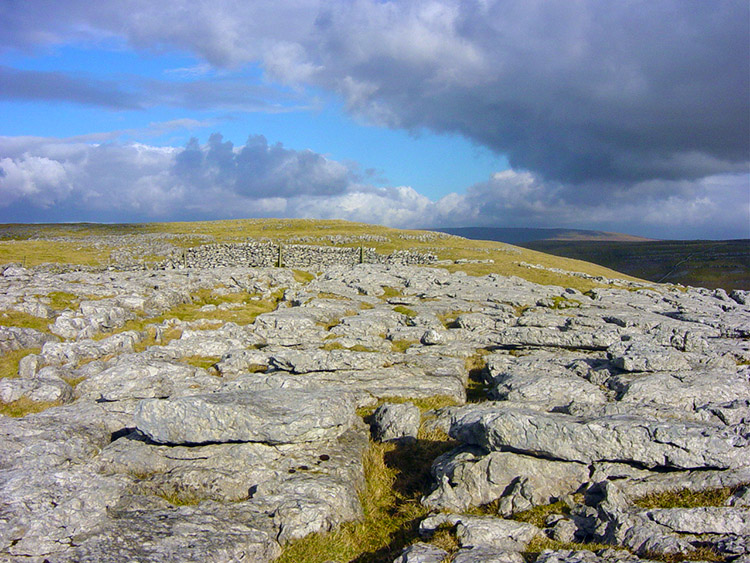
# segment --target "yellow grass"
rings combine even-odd
[[[442,266],[451,271],[464,271],[471,275],[482,275],[493,273],[518,276],[537,283],[566,286],[584,291],[602,285],[595,282],[567,275],[522,267],[519,262],[524,262],[571,271],[583,272],[590,275],[634,279],[603,267],[580,261],[553,256],[493,241],[477,241],[423,231],[393,229],[381,226],[335,220],[282,219],[246,219],[239,220],[119,225],[23,225],[5,226],[5,230],[17,230],[19,239],[35,234],[39,236],[71,236],[82,239],[80,243],[34,240],[0,240],[0,263],[23,262],[28,266],[48,262],[95,265],[107,263],[111,248],[88,245],[85,237],[112,234],[131,234],[164,233],[185,235],[180,239],[171,239],[170,243],[179,247],[200,245],[209,237],[216,242],[236,242],[264,238],[276,241],[294,243],[298,237],[312,237],[311,244],[320,245],[334,244],[326,237],[335,236],[357,237],[367,235],[385,237],[386,241],[353,240],[342,245],[353,247],[366,246],[384,254],[396,250],[409,249],[434,253],[440,260],[492,260],[494,263],[473,263]],[[309,274],[299,272],[296,277],[303,283],[309,280]],[[427,237],[429,240],[419,240],[414,237]]]
[[[24,357],[30,354],[40,353],[40,348],[25,348],[11,351],[0,357],[0,378],[14,378],[18,377],[18,369],[20,360]]]

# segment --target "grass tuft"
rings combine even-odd
[[[36,402],[24,397],[15,401],[9,402],[0,401],[0,414],[15,418],[19,418],[30,414],[37,413],[62,404],[60,401],[54,401]]]
[[[363,461],[365,472],[366,488],[360,495],[364,518],[359,522],[344,523],[335,530],[324,534],[314,534],[287,544],[277,563],[310,563],[331,560],[361,563],[390,563],[405,547],[418,540],[418,524],[430,511],[420,503],[421,496],[429,492],[432,482],[430,467],[436,457],[455,447],[456,442],[437,435],[432,439],[420,431],[420,437],[415,443],[403,445],[371,442]],[[433,398],[421,406],[429,408],[447,402],[446,398]],[[449,537],[437,539],[453,546]]]
[[[48,333],[50,332],[49,326],[48,326],[51,320],[34,316],[27,313],[13,310],[0,311],[0,326],[25,328],[29,328]]]
[[[410,318],[414,318],[418,315],[417,312],[412,309],[409,308],[402,305],[398,305],[393,308],[394,311],[398,313],[402,314]]]
[[[692,508],[708,506],[724,506],[726,501],[743,485],[738,485],[731,487],[727,487],[695,491],[687,489],[667,491],[647,495],[634,500],[635,505],[644,509],[671,508]]]
[[[215,365],[222,359],[217,356],[202,356],[195,355],[193,356],[181,357],[180,362],[199,368],[206,369],[218,375]]]
[[[13,350],[0,357],[0,378],[18,378],[18,370],[21,359],[30,354],[37,354],[42,350],[39,348],[27,348],[23,349]]]
[[[407,349],[419,342],[415,340],[404,339],[395,340],[391,341],[391,347],[393,352],[404,353]]]

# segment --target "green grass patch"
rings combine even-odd
[[[490,260],[494,263],[470,263],[441,266],[451,271],[463,271],[471,275],[484,275],[492,273],[515,275],[536,283],[573,287],[581,291],[602,286],[600,283],[561,273],[523,267],[520,262],[610,278],[628,278],[628,276],[595,264],[564,258],[492,241],[481,241],[416,230],[400,230],[374,225],[335,220],[280,219],[245,219],[238,220],[117,225],[80,224],[64,225],[3,225],[4,240],[0,242],[0,263],[21,262],[28,266],[45,262],[100,265],[107,263],[112,248],[104,244],[89,242],[88,237],[127,234],[149,234],[160,233],[183,235],[178,239],[169,239],[170,244],[180,247],[196,246],[210,240],[217,243],[245,242],[249,239],[269,239],[275,241],[295,243],[299,237],[311,237],[310,244],[328,246],[335,244],[335,236],[344,236],[349,241],[338,246],[356,247],[367,246],[382,254],[405,249],[435,253],[440,260]],[[28,239],[32,236],[66,236],[81,239],[74,242],[62,242]],[[384,298],[402,294],[398,289],[391,294],[387,292]]]
[[[537,536],[529,543],[526,549],[523,553],[527,561],[534,561],[544,550],[586,550],[594,552],[599,550],[608,549],[625,550],[622,546],[594,543],[564,542],[558,541],[545,537]]]
[[[174,318],[186,322],[201,320],[211,320],[225,322],[231,322],[241,325],[251,324],[259,314],[275,310],[283,297],[284,289],[275,291],[269,298],[263,298],[245,293],[233,293],[225,295],[217,295],[210,290],[201,290],[192,295],[193,302],[178,305],[155,317],[135,319],[126,322],[122,327],[113,332],[98,334],[96,338],[101,339],[116,333],[132,330],[139,331],[149,331],[150,338],[141,343],[141,351],[147,347],[156,344],[165,344],[165,334],[162,335],[162,343],[155,342],[155,329],[151,333],[148,325],[155,325]],[[223,303],[239,303],[241,307],[225,309],[199,310],[206,305],[219,305]]]
[[[9,310],[0,312],[0,326],[25,328],[29,328],[43,332],[50,333],[49,325],[51,321],[50,319],[45,319],[31,315],[27,313],[13,310]]]
[[[56,310],[70,309],[75,310],[80,306],[81,297],[69,292],[58,291],[47,294],[49,301],[49,306]]]
[[[325,351],[342,350],[347,350],[356,352],[360,352],[375,353],[379,351],[368,347],[359,344],[349,347],[344,347],[338,340],[332,339],[325,342],[323,346],[320,347],[320,349]]]
[[[695,491],[686,489],[669,491],[654,493],[635,499],[634,502],[638,507],[645,509],[670,508],[692,508],[708,506],[724,506],[726,501],[743,485]]]
[[[552,304],[550,308],[557,310],[560,310],[572,308],[578,308],[583,304],[579,301],[574,299],[569,299],[563,296],[553,296],[552,299]]]
[[[80,383],[86,379],[86,376],[73,377],[69,377],[63,376],[60,378],[62,379],[72,387],[74,388]]]
[[[532,524],[540,528],[546,527],[545,521],[548,516],[552,514],[570,514],[570,509],[563,501],[558,501],[546,505],[536,506],[528,510],[513,514],[510,518],[517,521]],[[498,509],[495,507],[495,515]]]
[[[218,371],[215,367],[216,363],[222,359],[217,356],[199,356],[195,355],[181,358],[179,361],[198,368],[206,369],[212,371],[216,374]]]
[[[467,402],[474,403],[482,402],[488,400],[488,392],[490,387],[486,382],[485,374],[487,363],[486,357],[492,352],[486,349],[478,349],[475,354],[466,358],[465,362],[465,366],[468,372],[468,381],[466,390],[467,398]]]
[[[197,505],[202,501],[193,491],[172,491],[168,492],[160,492],[155,495],[165,500],[174,506],[192,506]]]
[[[18,370],[21,359],[30,354],[37,354],[42,350],[39,348],[27,348],[23,349],[13,350],[0,357],[0,378],[18,378]]]
[[[111,249],[87,244],[38,240],[14,240],[10,241],[0,241],[0,264],[13,263],[21,263],[25,268],[45,263],[62,263],[86,265],[99,265],[106,264]]]
[[[404,353],[407,349],[419,342],[415,340],[403,339],[398,339],[391,341],[391,348],[393,352]]]
[[[413,318],[417,316],[417,312],[409,308],[402,305],[397,306],[392,309],[396,312],[406,316],[410,318]]]
[[[11,417],[18,418],[31,414],[41,412],[55,406],[60,406],[62,403],[58,401],[36,402],[24,397],[23,397],[15,401],[9,402],[0,401],[0,414]]]
[[[362,563],[391,562],[404,548],[418,539],[418,524],[430,511],[419,502],[422,495],[427,493],[431,484],[430,467],[433,459],[456,445],[452,442],[432,441],[419,439],[415,444],[407,446],[371,442],[364,461],[366,488],[360,495],[364,516],[361,522],[345,523],[327,534],[314,534],[287,544],[277,563],[310,563],[332,560]]]
[[[383,293],[380,297],[382,300],[386,300],[390,298],[397,297],[401,297],[404,295],[400,289],[389,286],[382,286]]]
[[[316,278],[313,273],[302,270],[294,269],[293,274],[295,281],[302,284],[307,284]]]

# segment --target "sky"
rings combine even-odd
[[[745,0],[243,0],[0,0],[0,222],[137,222],[268,217],[336,218],[400,227],[537,227],[605,230],[655,238],[688,239],[750,238],[750,4]]]

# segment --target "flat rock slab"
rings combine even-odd
[[[262,442],[272,444],[295,443],[334,439],[351,427],[355,418],[354,401],[346,394],[318,390],[272,389],[254,392],[217,393],[161,400],[151,399],[141,401],[136,408],[135,417],[136,427],[155,442],[169,444],[188,444],[242,442]]]
[[[650,510],[644,514],[649,519],[679,533],[704,534],[729,534],[745,536],[750,536],[750,511],[744,508],[722,507],[699,507],[697,508],[678,508]]]
[[[750,445],[747,440],[727,429],[702,424],[677,421],[669,422],[624,415],[589,418],[580,418],[558,413],[541,413],[522,408],[503,408],[502,402],[477,406],[464,407],[454,419],[450,432],[451,436],[464,442],[495,450],[509,449],[519,452],[549,458],[587,463],[595,461],[620,461],[639,464],[649,467],[666,467],[686,469],[703,468],[732,468],[747,465],[750,458]]]

